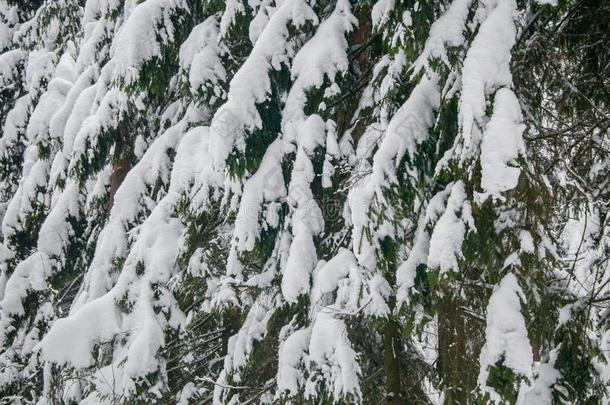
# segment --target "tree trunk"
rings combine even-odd
[[[468,392],[472,389],[473,377],[472,379],[473,372],[469,369],[466,358],[467,354],[465,330],[464,325],[464,315],[460,307],[461,303],[459,298],[454,297],[452,292],[447,292],[441,300],[438,317],[438,366],[445,394],[445,404],[467,404]]]
[[[400,336],[399,325],[390,315],[385,323],[383,332],[384,358],[383,365],[387,397],[387,404],[394,405],[405,404],[402,393],[400,366],[400,358],[402,351]],[[395,305],[395,299],[393,296],[390,300],[390,308],[393,309]]]
[[[110,185],[108,207],[109,212],[113,205],[116,192],[124,180],[128,172],[131,168],[131,160],[128,153],[124,155],[124,156],[113,162],[112,172],[110,179]]]

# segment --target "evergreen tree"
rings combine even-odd
[[[517,403],[605,403],[609,401],[610,193],[609,89],[610,41],[606,26],[610,6],[597,0],[375,0],[44,0],[27,2],[0,0],[0,368],[0,397],[10,403]]]

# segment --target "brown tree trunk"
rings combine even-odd
[[[472,388],[474,371],[470,370],[467,361],[466,332],[464,326],[465,319],[461,307],[460,299],[454,296],[452,292],[447,292],[441,300],[438,316],[438,365],[445,393],[445,404],[467,404],[468,393]]]
[[[398,356],[400,352],[400,334],[398,330],[398,326],[394,320],[388,319],[384,327],[383,339],[384,349],[384,360],[383,365],[385,377],[385,381],[387,396],[387,403],[393,405],[402,404],[401,395],[400,369]]]
[[[125,154],[124,156],[113,162],[112,172],[110,179],[110,185],[108,205],[109,212],[113,205],[116,192],[124,180],[128,172],[131,168],[131,160],[129,154]]]

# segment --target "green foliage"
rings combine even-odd
[[[490,367],[487,383],[488,386],[493,388],[500,396],[502,398],[510,403],[516,403],[519,387],[523,378],[515,373],[513,370],[504,365],[505,359],[503,355],[491,369]]]
[[[608,175],[608,73],[610,56],[606,17],[610,8],[600,0],[560,1],[557,6],[518,0],[518,36],[513,52],[514,89],[524,110],[526,149],[511,165],[521,171],[518,186],[499,197],[482,195],[480,149],[462,159],[456,151],[465,143],[461,133],[461,77],[464,59],[484,17],[482,2],[472,2],[463,29],[465,44],[445,49],[447,58],[428,59],[423,70],[413,70],[430,36],[431,27],[453,2],[397,0],[378,28],[371,25],[372,0],[350,2],[358,23],[347,33],[349,68],[305,91],[303,115],[318,114],[327,125],[329,139],[336,135],[342,146],[338,156],[321,144],[310,154],[314,177],[309,190],[324,217],[324,231],[313,237],[316,260],[332,260],[342,247],[357,252],[366,239],[375,251],[376,268],[349,268],[350,275],[336,282],[354,297],[363,297],[377,287],[390,312],[371,316],[367,301],[358,312],[336,315],[347,326],[349,343],[357,352],[363,403],[430,403],[441,393],[446,403],[488,403],[493,399],[477,385],[478,357],[485,340],[486,309],[495,287],[508,273],[515,275],[524,294],[520,304],[536,364],[553,365],[560,376],[550,389],[556,403],[603,403],[610,395],[599,369],[608,358],[598,342],[607,327],[607,295],[599,284],[607,261]],[[237,130],[237,141],[226,161],[225,185],[194,191],[200,173],[194,173],[178,198],[173,194],[171,215],[184,225],[178,256],[168,283],[148,282],[145,259],[135,264],[134,279],[150,293],[155,318],[163,326],[164,346],[150,358],[159,361],[157,370],[135,379],[134,391],[119,399],[116,393],[105,399],[119,403],[176,402],[185,387],[195,388],[191,402],[208,402],[229,349],[229,339],[240,331],[253,304],[263,302],[270,315],[263,336],[249,336],[245,366],[230,370],[221,396],[224,401],[327,404],[360,402],[354,394],[335,398],[330,382],[313,361],[302,370],[314,395],[277,393],[277,368],[281,331],[309,328],[316,320],[316,306],[305,293],[294,303],[286,303],[280,291],[294,207],[288,197],[262,203],[259,211],[257,236],[253,249],[236,253],[244,271],[236,276],[226,271],[243,184],[259,169],[268,147],[282,135],[286,98],[293,85],[291,59],[319,28],[309,21],[302,26],[287,26],[288,48],[279,68],[266,66],[271,85],[266,99],[256,105],[261,125]],[[18,264],[37,250],[38,233],[59,193],[74,179],[79,185],[78,214],[65,217],[69,238],[60,255],[52,256],[48,288],[24,293],[24,312],[9,321],[0,358],[0,372],[15,370],[16,380],[1,387],[0,395],[35,402],[46,382],[48,401],[63,402],[62,389],[78,380],[83,397],[98,390],[95,374],[102,366],[125,367],[114,358],[116,349],[125,347],[130,331],[95,345],[96,365],[80,371],[54,365],[38,373],[38,358],[5,350],[31,331],[33,341],[42,338],[55,318],[67,315],[95,253],[98,236],[108,220],[121,169],[130,170],[155,138],[193,107],[199,106],[203,122],[188,122],[184,129],[207,124],[226,100],[231,79],[251,55],[250,29],[283,4],[237,1],[237,11],[219,42],[219,56],[228,79],[193,90],[178,63],[179,48],[195,26],[213,15],[219,22],[229,2],[218,0],[189,1],[154,28],[160,53],[140,66],[132,82],[119,78],[99,91],[95,107],[107,90],[119,92],[122,104],[111,106],[111,125],[103,124],[86,139],[83,152],[51,185],[38,186],[27,210],[1,242],[10,253],[1,264],[3,277],[10,277]],[[387,124],[426,75],[434,75],[442,92],[433,127],[391,165],[397,178],[376,183],[361,241],[355,240],[349,215],[350,193],[367,180]],[[76,55],[88,27],[81,27],[84,0],[8,2],[16,7],[20,28],[14,47],[29,51],[42,48]],[[447,203],[443,201],[426,220],[430,200],[456,181],[465,184],[465,208],[456,210],[456,221],[466,222],[463,244],[455,250],[458,266],[447,273],[427,265],[425,256],[416,259],[412,286],[401,292],[399,267],[416,252],[416,237],[432,235]],[[114,255],[106,276],[116,281],[145,221],[170,190],[166,173],[146,185],[135,219],[119,224],[128,236]],[[586,243],[594,289],[581,294],[570,285],[580,281],[575,257],[561,244],[562,232],[571,218],[593,218],[601,228]],[[30,143],[23,127],[0,155],[1,203],[9,202],[21,179],[25,152]],[[95,58],[99,69],[109,61],[113,40],[126,16],[123,0],[98,17],[106,26],[98,28]],[[507,403],[515,403],[527,381],[510,368],[503,357],[489,369],[487,384]],[[25,93],[25,62],[19,62],[13,70],[15,79],[0,91],[0,123]],[[63,141],[42,136],[35,145],[38,159],[51,163]],[[349,150],[378,126],[382,129],[361,161]],[[114,304],[124,315],[133,313],[139,294],[127,290]],[[322,22],[334,11],[335,0],[308,2]],[[290,185],[296,154],[288,151],[281,161],[283,184]],[[32,112],[49,83],[44,77],[37,92],[28,95],[27,116]],[[486,117],[476,125],[485,126],[495,107],[494,89],[485,89]],[[268,226],[264,220],[269,210],[278,210],[278,226]],[[329,161],[334,170],[330,187],[321,180]],[[175,147],[162,152],[171,167],[177,155]],[[248,282],[266,271],[267,283]],[[535,249],[526,248],[522,235],[531,236]],[[213,296],[220,284],[229,298]],[[347,300],[334,289],[328,299]],[[205,206],[196,205],[202,195],[209,197]],[[100,175],[111,171],[110,186]],[[565,305],[571,305],[571,316],[565,319]],[[169,22],[174,28],[172,37],[166,34]]]
[[[600,378],[594,362],[605,364],[606,362],[600,350],[583,331],[591,328],[590,321],[585,308],[577,308],[570,321],[558,327],[555,337],[559,347],[554,367],[559,371],[561,376],[554,391],[554,399],[559,403],[600,403],[608,394],[608,387]]]

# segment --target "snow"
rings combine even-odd
[[[55,76],[49,83],[47,91],[43,93],[30,118],[26,132],[27,137],[31,142],[45,140],[48,135],[50,122],[55,112],[59,110],[63,104],[65,99],[73,84],[75,73],[75,61],[68,55],[64,54],[61,59],[56,69]]]
[[[127,174],[123,182],[116,192],[108,221],[102,230],[98,238],[93,259],[85,277],[85,288],[76,301],[76,307],[87,301],[97,298],[108,291],[112,286],[114,281],[111,271],[116,260],[126,256],[129,243],[129,233],[138,223],[138,219],[145,215],[151,210],[150,203],[147,197],[148,187],[159,180],[166,185],[170,179],[170,161],[166,151],[176,148],[182,136],[186,122],[185,120],[169,128],[154,141],[142,158]]]
[[[219,30],[217,16],[211,16],[192,30],[189,36],[183,43],[180,48],[179,55],[179,62],[182,69],[188,72],[188,79],[193,93],[200,89],[202,86],[207,85],[216,88],[220,82],[225,82],[227,74],[220,60],[221,49],[218,43]]]
[[[313,236],[322,232],[324,222],[321,211],[313,197],[310,187],[314,175],[312,163],[303,149],[299,147],[292,174],[292,180],[289,186],[288,198],[292,205],[296,207],[292,219],[292,230],[293,238],[286,263],[283,269],[281,288],[285,299],[289,302],[296,302],[300,294],[307,294],[310,289],[310,275],[317,262],[317,255],[313,240]]]
[[[579,297],[585,297],[593,290],[595,290],[595,278],[591,276],[594,267],[596,262],[606,255],[603,252],[603,243],[596,248],[596,241],[602,234],[602,227],[596,218],[600,214],[596,207],[589,205],[589,209],[590,215],[581,216],[577,218],[568,220],[563,230],[561,237],[563,246],[565,250],[565,258],[571,268],[571,275],[575,281],[570,287],[571,292]],[[600,239],[604,241],[604,236]],[[599,295],[603,294],[600,290]]]
[[[225,37],[227,35],[230,28],[233,24],[238,14],[243,14],[246,9],[242,1],[243,0],[227,0],[225,6],[224,11],[221,18],[220,27],[220,32],[222,37]]]
[[[459,269],[458,260],[461,256],[461,249],[466,230],[466,225],[474,221],[469,221],[470,204],[466,198],[465,187],[463,182],[459,181],[446,187],[451,189],[451,193],[448,198],[445,212],[441,215],[434,227],[429,243],[428,264],[429,268],[438,268],[441,274],[451,271],[456,271]],[[461,216],[457,215],[461,212]]]
[[[269,69],[279,70],[282,63],[287,63],[293,52],[288,36],[289,25],[299,28],[309,21],[317,25],[317,16],[306,2],[302,0],[285,0],[278,8],[270,19],[264,31],[258,39],[252,51],[236,73],[230,83],[227,102],[217,110],[211,124],[211,150],[214,166],[218,170],[225,168],[225,161],[234,146],[241,150],[245,148],[243,129],[252,129],[260,127],[262,123],[256,105],[265,101],[271,88]],[[234,6],[235,2],[231,1],[229,5]],[[221,21],[221,32],[223,31]]]
[[[79,191],[78,185],[72,181],[69,181],[56,204],[44,221],[40,230],[37,245],[39,251],[52,258],[58,258],[64,254],[64,249],[68,244],[70,236],[74,236],[69,220],[79,219],[81,213],[81,209],[84,198]]]
[[[224,369],[225,373],[235,372],[245,365],[248,356],[252,350],[254,342],[262,339],[266,332],[267,323],[273,314],[273,299],[263,294],[260,298],[255,301],[251,307],[238,333],[230,338],[228,343],[227,354],[224,360]],[[235,373],[232,378],[237,382],[240,381],[239,373]],[[218,380],[222,384],[222,375]]]
[[[113,11],[120,12],[117,8],[120,2],[114,1],[101,2],[89,0],[85,5],[85,15],[83,19],[83,37],[79,52],[77,59],[77,63],[81,71],[88,67],[97,65],[99,61],[107,60],[110,51],[108,43],[106,41],[110,40],[116,26],[112,21],[113,19],[109,16]]]
[[[550,362],[546,363],[541,363],[537,365],[537,375],[535,381],[531,387],[522,387],[519,393],[519,397],[517,401],[517,405],[549,405],[553,404],[553,386],[561,376],[558,370],[555,369],[554,365],[557,355],[557,351],[552,349]]]
[[[116,128],[121,118],[128,108],[128,100],[126,95],[120,89],[113,89],[105,93],[99,106],[94,113],[85,119],[74,140],[69,168],[70,171],[84,170],[79,166],[85,164],[90,158],[91,153],[90,148],[99,149],[100,137],[107,129]],[[97,92],[100,90],[98,85]]]
[[[170,179],[170,192],[180,193],[192,190],[195,194],[192,203],[197,208],[205,204],[208,199],[208,187],[218,186],[219,179],[216,174],[211,169],[209,163],[211,157],[209,151],[210,127],[200,126],[191,129],[186,133],[178,145],[176,157]]]
[[[377,28],[387,23],[390,17],[390,14],[393,10],[395,6],[395,0],[377,0],[372,9],[371,14],[372,18],[373,26]]]
[[[276,8],[271,6],[271,0],[262,0],[258,5],[255,17],[251,21],[248,29],[250,42],[254,45],[264,30],[266,26],[269,21],[270,15],[272,15]],[[251,6],[254,4],[250,4]]]
[[[320,371],[324,380],[330,382],[330,390],[336,398],[342,398],[349,394],[359,397],[360,393],[358,382],[359,367],[354,352],[348,339],[345,323],[337,316],[343,313],[357,311],[360,283],[354,283],[358,278],[359,268],[352,252],[346,249],[341,249],[328,263],[320,261],[314,273],[314,281],[310,296],[312,304],[312,327],[293,331],[290,325],[282,330],[278,366],[278,395],[287,391],[291,395],[297,394],[298,390],[304,388],[307,396],[313,396],[316,391]],[[330,294],[336,291],[337,300],[335,304]],[[305,372],[310,376],[305,382]]]
[[[0,139],[0,154],[5,157],[6,157],[12,153],[11,149],[17,146],[17,142],[19,142],[20,137],[24,136],[29,117],[32,100],[30,95],[26,94],[16,100],[13,108],[8,112],[2,129],[3,135]]]
[[[25,51],[18,49],[14,49],[0,54],[0,87],[4,88],[8,88],[18,81],[19,76],[20,66],[27,58],[27,54]],[[2,47],[0,43],[0,48]],[[1,32],[0,37],[1,39]]]
[[[393,116],[388,125],[385,136],[374,157],[373,164],[373,177],[375,182],[380,185],[385,183],[386,179],[391,183],[396,183],[396,169],[405,154],[412,160],[416,153],[417,146],[427,139],[429,129],[435,124],[435,112],[438,108],[440,103],[440,95],[438,87],[438,79],[434,74],[430,77],[424,76],[420,82],[413,91],[408,99]]]
[[[2,232],[5,237],[13,236],[19,228],[20,230],[26,216],[37,206],[44,206],[48,204],[47,198],[40,190],[45,190],[50,162],[42,160],[35,160],[34,156],[37,152],[35,147],[29,147],[26,151],[26,155],[23,173],[24,178],[13,198],[8,205],[2,224]]]
[[[346,0],[338,0],[334,10],[330,16],[320,24],[314,36],[304,44],[295,57],[291,69],[291,75],[294,80],[291,90],[287,98],[284,116],[285,121],[293,119],[302,113],[306,100],[305,91],[310,88],[322,86],[325,76],[333,83],[337,73],[346,71],[348,67],[348,59],[346,51],[348,47],[346,36],[357,24],[357,19],[351,14],[350,5]]]
[[[179,9],[186,9],[188,5],[182,0],[147,0],[136,5],[119,31],[116,39],[113,43],[114,54],[113,59],[115,63],[113,75],[117,78],[124,79],[126,83],[137,81],[139,77],[139,70],[144,63],[156,57],[160,57],[162,46],[174,41],[174,27],[172,19]]]
[[[55,70],[56,54],[53,52],[41,49],[33,51],[28,54],[28,59],[26,67],[25,83],[30,93],[34,95],[39,92],[44,81],[49,82]]]
[[[191,402],[188,401],[197,393],[197,389],[194,383],[192,382],[188,382],[181,391],[179,395],[177,396],[178,398],[177,405],[187,405]]]
[[[114,297],[107,295],[90,302],[77,313],[66,318],[58,319],[43,339],[35,349],[40,351],[45,360],[61,365],[66,363],[76,368],[88,367],[94,364],[94,358],[92,354],[92,350],[95,344],[110,341],[119,330],[120,320],[120,314],[114,303]]]
[[[116,7],[121,2],[118,0],[88,0],[85,4],[84,9],[83,22],[86,23],[96,21],[98,17],[102,16],[108,12]]]
[[[283,143],[281,139],[276,139],[267,149],[257,172],[248,179],[245,183],[238,213],[235,222],[234,234],[235,246],[239,251],[250,251],[253,249],[260,230],[259,219],[261,212],[261,207],[264,202],[272,202],[286,196],[287,192],[283,177],[281,162],[284,155],[283,150]]]
[[[446,10],[432,25],[423,50],[412,66],[414,76],[424,67],[428,67],[429,61],[435,58],[439,58],[442,62],[449,66],[450,64],[447,55],[447,47],[458,47],[464,44],[464,32],[467,19],[472,0],[453,0]]]
[[[390,120],[384,135],[380,134],[374,129],[369,134],[372,139],[366,141],[365,145],[372,145],[380,135],[384,136],[373,158],[372,173],[364,178],[354,187],[349,191],[348,200],[351,213],[350,219],[353,225],[354,252],[358,258],[360,264],[369,269],[375,269],[375,241],[371,244],[363,237],[365,230],[369,225],[369,214],[372,204],[383,202],[383,190],[397,181],[395,171],[406,153],[411,160],[415,155],[417,146],[427,138],[429,128],[434,124],[435,116],[434,111],[438,108],[440,95],[437,86],[437,79],[434,75],[430,78],[424,75],[407,100]],[[372,148],[368,146],[367,150]]]
[[[415,242],[406,260],[398,267],[396,275],[396,281],[398,286],[397,299],[399,305],[408,302],[409,293],[411,288],[415,285],[415,280],[417,273],[417,267],[421,264],[427,264],[428,260],[430,241],[430,237],[427,231],[424,229],[428,218],[424,216],[418,225],[416,233]]]
[[[310,300],[314,306],[323,306],[327,304],[324,299],[326,294],[335,292],[339,286],[341,280],[347,278],[351,271],[358,269],[357,262],[352,252],[341,247],[338,253],[332,259],[326,263],[321,260],[315,272],[313,286],[311,291]]]
[[[381,78],[381,83],[376,91],[374,98],[377,103],[381,103],[385,97],[387,97],[389,93],[399,80],[401,80],[402,74],[407,62],[407,58],[405,52],[401,48],[396,55],[389,56],[385,55],[374,67],[373,73],[375,78]],[[391,119],[388,116],[388,109],[382,104],[381,109],[379,112],[381,122]],[[380,75],[382,70],[387,67],[387,72],[382,78]]]
[[[487,17],[482,23],[466,55],[462,73],[462,88],[459,109],[459,115],[460,131],[463,142],[463,148],[461,152],[462,160],[472,155],[473,151],[479,145],[481,134],[478,128],[483,126],[486,108],[486,97],[501,87],[510,87],[512,83],[512,77],[510,69],[511,50],[516,40],[516,30],[515,26],[516,10],[515,0],[498,0],[497,4],[489,13]]]
[[[65,123],[62,139],[63,143],[63,155],[67,158],[71,156],[73,149],[74,141],[80,129],[91,112],[95,96],[97,89],[96,85],[91,85],[80,92],[75,102]],[[60,128],[51,128],[54,130],[51,134],[59,137],[62,132]],[[76,84],[73,89],[76,93],[79,88]]]
[[[172,274],[178,252],[178,245],[183,228],[179,220],[170,216],[174,198],[167,196],[159,204],[142,225],[139,238],[130,251],[115,286],[108,292],[76,309],[69,317],[56,321],[37,348],[42,354],[45,360],[60,364],[68,364],[76,368],[84,368],[92,365],[94,359],[91,352],[96,344],[109,341],[119,332],[125,333],[128,338],[123,347],[124,351],[122,358],[115,359],[119,364],[125,362],[123,366],[127,376],[133,379],[145,375],[157,369],[157,360],[154,355],[164,343],[164,332],[165,322],[161,322],[162,313],[158,314],[153,311],[153,285],[166,283]],[[128,313],[121,313],[117,303],[125,297],[133,303],[133,310]],[[136,267],[141,263],[145,269],[143,275],[137,275]],[[155,299],[155,304],[162,305],[161,299]]]
[[[347,329],[344,321],[336,317],[331,308],[319,313],[313,323],[309,348],[309,359],[320,373],[322,378],[330,383],[329,390],[335,398],[343,398],[350,393],[359,399],[362,395],[358,383],[360,371],[360,367],[357,362],[357,354],[352,348],[347,336]],[[315,397],[317,383],[314,377],[307,382],[306,396]]]
[[[0,243],[0,263],[3,263],[0,266],[0,303],[4,297],[5,290],[6,286],[6,282],[8,277],[6,273],[7,269],[6,262],[15,257],[15,253],[10,250],[4,243]]]
[[[354,2],[301,0],[230,0],[192,11],[187,0],[48,0],[35,12],[0,1],[0,81],[3,117],[0,153],[4,177],[0,183],[0,391],[9,384],[37,384],[40,405],[59,400],[93,404],[110,402],[118,397],[170,395],[182,404],[209,393],[217,369],[211,366],[204,385],[196,376],[182,386],[170,387],[163,348],[194,319],[234,307],[243,316],[228,345],[223,369],[214,386],[214,403],[321,401],[322,392],[335,402],[362,402],[360,379],[370,377],[369,353],[360,353],[362,328],[370,319],[391,316],[403,326],[414,317],[416,332],[404,338],[429,366],[438,357],[437,320],[417,301],[409,302],[419,268],[442,274],[459,271],[466,234],[476,230],[472,212],[489,196],[498,210],[494,231],[510,233],[511,249],[500,272],[516,271],[529,256],[571,265],[573,282],[564,291],[579,298],[608,278],[605,264],[598,277],[590,277],[607,254],[607,230],[603,230],[603,207],[591,201],[585,218],[578,210],[564,212],[575,219],[554,224],[563,244],[559,247],[540,225],[525,224],[521,208],[503,194],[516,188],[525,158],[523,114],[512,84],[510,65],[520,12],[530,10],[513,0],[454,0],[421,7],[421,3],[375,0],[367,23],[353,14]],[[480,354],[479,388],[499,403],[503,398],[486,385],[490,370],[500,359],[522,379],[517,404],[551,403],[562,374],[555,368],[558,346],[534,360],[523,313],[531,308],[515,274],[508,273],[495,287],[487,306],[485,343]],[[261,162],[248,161],[246,174],[228,173],[227,158],[235,151],[239,165],[249,158],[246,142],[257,141],[264,123],[261,109],[271,98],[282,118],[277,133],[263,134],[265,149]],[[459,100],[457,141],[430,174],[415,165],[425,154],[435,160],[447,140],[436,140],[439,115],[456,96]],[[266,337],[278,356],[269,362],[273,375],[262,398],[250,398],[251,390],[230,389],[228,385],[250,385],[252,355]],[[130,169],[112,197],[109,183],[122,145],[114,141],[125,120],[137,118]],[[170,74],[166,100],[149,100],[149,84],[142,80],[144,67]],[[396,281],[381,272],[378,262],[386,236],[398,242]],[[192,246],[187,233],[216,211],[214,239]],[[178,293],[185,275],[203,278],[203,290],[193,292],[197,304],[186,310]],[[321,206],[328,196],[339,199],[344,222],[340,230],[327,222]],[[53,276],[63,276],[64,267],[76,270],[71,288],[82,282],[72,303],[64,300],[67,285],[50,285]],[[373,65],[360,66],[359,42],[376,34]],[[444,393],[429,376],[420,381],[433,403],[441,401]],[[408,208],[389,196],[404,186],[417,197]],[[76,263],[64,263],[75,240],[87,244]],[[261,235],[273,237],[269,255],[259,260]],[[610,334],[586,330],[607,352]],[[559,308],[559,325],[569,321],[577,305]],[[558,176],[561,187],[572,187],[569,172]],[[372,330],[363,337],[376,345],[381,332]],[[469,307],[480,312],[483,308],[464,292]],[[350,105],[359,96],[356,112],[342,106],[344,96]],[[594,362],[603,379],[609,377],[607,366]],[[591,168],[595,176],[603,176],[603,161]],[[428,34],[419,31],[422,17],[431,25]],[[558,280],[566,271],[554,268],[548,276]],[[55,369],[61,373],[61,386],[55,391]],[[61,8],[60,17],[44,15],[55,7]],[[556,0],[535,0],[540,5],[557,5]],[[457,172],[447,162],[460,158]],[[84,224],[85,230],[73,228],[74,221]],[[21,241],[22,232],[37,239]],[[350,341],[354,327],[359,340]],[[593,322],[601,315],[592,308]]]
[[[292,208],[292,239],[282,277],[281,288],[286,301],[295,302],[300,294],[308,294],[310,287],[310,275],[316,265],[317,259],[313,237],[322,231],[323,218],[320,209],[314,199],[310,187],[314,174],[310,157],[318,145],[324,145],[327,139],[331,139],[329,154],[338,155],[336,142],[327,132],[329,125],[316,114],[307,117],[304,112],[306,90],[321,85],[326,76],[333,82],[337,73],[347,69],[346,43],[345,36],[352,28],[355,20],[346,1],[338,1],[331,15],[321,23],[314,37],[303,46],[294,58],[291,71],[294,82],[287,96],[283,122],[285,138],[278,138],[268,149],[258,170],[245,184],[235,227],[234,239],[229,268],[229,273],[234,275],[240,273],[240,266],[236,258],[236,251],[252,250],[259,231],[259,217],[263,203],[272,203],[286,194],[281,165],[284,154],[292,148],[288,143],[296,144],[296,158],[288,188],[288,201]],[[273,15],[265,30],[256,42],[255,49],[266,41],[268,30],[275,30],[275,18],[284,8],[280,8]]]
[[[11,46],[13,34],[18,25],[19,18],[18,15],[18,8],[16,5],[10,4],[5,0],[0,2],[0,23],[0,52],[2,52],[6,49]]]
[[[535,247],[533,238],[530,232],[525,230],[521,230],[519,233],[520,244],[520,248],[522,252],[534,254],[532,253],[535,253]]]
[[[515,167],[516,159],[524,154],[525,150],[522,134],[525,128],[522,122],[521,109],[517,98],[511,90],[506,88],[501,88],[495,93],[493,113],[482,137],[481,150],[481,187],[488,193],[497,197],[501,193],[515,188],[519,179],[520,169]]]
[[[303,386],[305,382],[305,378],[302,371],[308,364],[308,356],[307,352],[309,345],[311,333],[311,328],[306,328],[295,331],[291,334],[280,343],[278,359],[277,388],[278,394],[288,391],[289,395],[296,395]],[[280,339],[291,329],[289,324],[282,331],[280,335]]]
[[[20,262],[7,282],[3,299],[0,303],[0,307],[2,316],[0,323],[1,329],[3,334],[10,330],[6,328],[14,315],[22,315],[25,313],[22,300],[29,291],[38,291],[46,289],[46,278],[50,273],[52,265],[48,257],[43,253],[38,252],[32,254],[26,259]]]
[[[91,67],[80,75],[74,82],[74,83],[70,88],[65,98],[63,105],[59,109],[55,110],[49,123],[49,135],[51,139],[62,140],[65,136],[67,122],[74,113],[75,110],[80,110],[87,107],[86,101],[84,102],[85,106],[76,103],[80,101],[83,102],[80,96],[84,91],[92,85],[96,78],[95,69]],[[71,60],[73,73],[76,67],[75,62]],[[78,121],[82,121],[83,117]]]
[[[480,355],[480,372],[478,380],[480,387],[489,391],[492,399],[498,403],[500,399],[497,394],[486,385],[489,372],[489,367],[493,367],[503,356],[504,366],[525,377],[530,380],[533,375],[532,371],[533,357],[532,347],[529,341],[525,322],[521,312],[521,301],[525,301],[525,296],[514,274],[508,272],[494,289],[487,308],[487,323],[485,335],[486,340]]]

